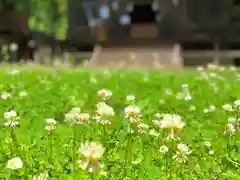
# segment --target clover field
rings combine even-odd
[[[0,69],[0,129],[0,179],[15,180],[21,179],[30,180],[80,180],[199,180],[235,180],[240,179],[240,118],[240,73],[238,69],[213,66],[204,69],[180,70],[97,70],[18,67],[4,67]]]

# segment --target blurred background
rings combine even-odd
[[[98,65],[102,63],[103,59],[112,62],[114,58],[118,64],[128,64],[137,57],[144,67],[151,59],[155,59],[154,64],[172,65],[175,61],[176,66],[203,64],[212,61],[222,64],[233,64],[238,65],[240,54],[240,2],[236,0],[126,0],[50,0],[46,1],[34,0],[0,0],[0,41],[2,52],[1,61],[17,62],[21,60],[31,62],[41,62],[48,57],[62,59],[66,59],[76,62],[80,62],[85,59],[92,60],[100,60]],[[117,64],[112,63],[112,67]],[[147,52],[144,54],[139,52]],[[143,61],[140,57],[144,57]],[[175,58],[174,62],[171,61]]]

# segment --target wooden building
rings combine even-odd
[[[80,1],[76,0],[69,0],[69,21],[68,38],[78,42],[111,42],[124,41],[128,40],[132,42],[135,41],[140,41],[141,39],[159,41],[190,42],[212,42],[216,38],[224,42],[238,42],[240,37],[236,37],[238,32],[238,22],[232,18],[233,9],[238,5],[236,0],[157,0],[153,1],[149,0],[112,0],[111,4],[118,4],[116,9],[111,8],[111,15],[103,27],[100,27],[93,35],[87,26],[87,21]],[[120,15],[129,15],[131,22],[129,25],[121,25],[119,21]]]
[[[184,56],[188,57],[203,55],[202,51],[199,54],[198,50],[210,50],[210,52],[207,51],[205,55],[218,60],[221,55],[225,59],[234,58],[240,56],[240,52],[232,52],[232,49],[240,50],[240,3],[236,0],[151,0],[112,0],[108,1],[111,8],[110,17],[103,25],[93,28],[88,27],[81,1],[77,0],[69,0],[69,17],[68,40],[78,45],[90,45],[99,44],[103,47],[120,47],[152,46],[157,43],[159,48],[163,47],[167,44],[172,44],[172,49],[176,43],[180,45]],[[130,20],[129,24],[122,25],[119,18],[123,15],[128,16]],[[197,51],[194,55],[192,50]],[[225,53],[218,53],[220,51]]]
[[[91,59],[116,59],[116,51],[119,55],[119,61],[127,58],[124,54],[132,52],[149,52],[145,54],[154,54],[154,56],[161,56],[166,59],[176,57],[178,54],[185,64],[196,64],[191,59],[191,63],[185,63],[189,57],[197,56],[202,58],[227,59],[228,62],[233,61],[233,58],[240,57],[240,3],[236,0],[107,0],[110,10],[110,17],[101,25],[91,28],[88,25],[82,4],[82,0],[68,0],[68,22],[67,39],[62,43],[64,47],[68,48],[70,46],[76,47],[80,50],[93,49],[94,52]],[[0,31],[5,32],[4,28],[9,27],[13,30],[20,27],[16,32],[22,32],[28,29],[26,23],[22,23],[16,26],[20,21],[14,19],[9,21],[1,15]],[[96,3],[93,8],[96,16],[99,8],[99,2],[105,0],[92,0]],[[129,22],[124,24],[120,21],[124,16]],[[149,59],[147,55],[141,54],[137,55],[145,58]],[[60,43],[54,41],[54,46],[58,46]],[[202,54],[202,50],[207,51]]]

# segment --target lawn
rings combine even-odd
[[[44,180],[48,179],[65,180],[154,180],[213,180],[211,179],[222,180],[240,179],[240,136],[239,131],[240,101],[240,74],[238,69],[211,66],[207,69],[191,70],[114,70],[110,71],[104,70],[72,69],[42,68],[19,67],[1,67],[0,72],[0,112],[1,116],[0,125],[0,179],[14,180],[25,179]]]

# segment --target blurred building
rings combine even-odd
[[[13,0],[0,0],[0,32],[1,40],[16,41],[20,46],[19,57],[22,57],[27,49],[28,40],[34,39],[38,42],[44,44],[49,44],[53,49],[59,46],[63,49],[69,50],[72,46],[78,51],[89,51],[89,59],[97,59],[106,58],[110,59],[112,58],[122,60],[127,58],[123,54],[130,54],[130,50],[136,53],[141,52],[146,52],[160,58],[171,59],[179,56],[179,59],[183,59],[183,64],[194,64],[212,60],[222,63],[239,63],[238,57],[240,57],[240,2],[236,0],[68,0],[68,26],[66,39],[62,41],[56,40],[53,36],[45,35],[36,38],[34,33],[28,28],[28,13],[14,11],[15,4]],[[86,12],[86,2],[92,2],[91,8],[92,14],[96,20],[96,24],[89,22]],[[137,55],[146,59],[150,59],[147,55],[141,54]],[[119,57],[115,56],[118,51]]]
[[[82,4],[82,1],[76,0],[69,0],[69,14],[68,39],[76,44],[86,45],[99,43],[102,46],[116,46],[119,44],[139,44],[148,44],[155,43],[159,45],[170,44],[180,44],[183,54],[186,52],[186,56],[190,56],[194,54],[188,53],[188,50],[218,50],[240,49],[240,2],[236,0],[108,0],[108,4],[110,8],[110,17],[104,20],[104,24],[93,28],[89,28]],[[94,9],[99,9],[99,3],[96,3]],[[210,53],[215,57],[214,52]],[[223,57],[229,59],[227,55]],[[98,0],[92,0],[95,2]]]
[[[104,36],[91,35],[89,28],[87,26],[87,22],[82,5],[82,1],[76,0],[69,0],[69,21],[68,38],[80,42],[101,41],[99,42],[122,41],[130,40],[132,41],[144,39],[145,40],[167,41],[182,42],[211,42],[216,38],[223,41],[235,41],[238,39],[232,37],[236,29],[235,21],[232,17],[232,10],[238,4],[234,4],[234,0],[153,0],[155,1],[147,0],[111,0],[107,2],[110,7],[110,17],[105,22],[104,27],[101,26]],[[92,1],[96,2],[99,0],[94,0]],[[124,18],[126,22],[124,23]]]

